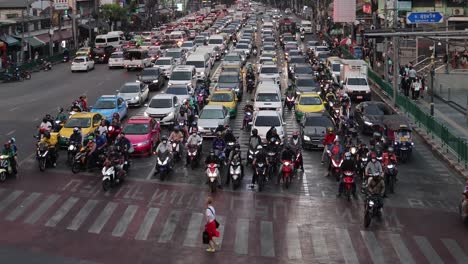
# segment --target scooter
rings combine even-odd
[[[286,105],[288,109],[288,110],[292,110],[293,106],[294,108],[295,102],[295,97],[292,95],[288,95],[286,98]]]
[[[170,171],[171,170],[170,165],[170,158],[168,153],[159,153],[157,156],[156,161],[157,159],[155,175],[157,173],[159,173],[160,179],[163,182]]]
[[[77,152],[73,160],[71,169],[74,174],[76,174],[82,170],[86,169],[87,162],[88,156],[87,158],[88,151],[87,153],[86,148],[80,148],[82,149],[78,152]],[[101,169],[101,167],[104,163],[106,159],[106,157],[103,153],[99,153],[97,156],[96,160],[91,164],[93,168],[97,168]]]
[[[252,92],[255,88],[255,80],[254,80],[250,78],[247,81],[247,91],[248,93],[252,93]]]
[[[344,194],[348,201],[352,200],[351,199],[351,196],[353,192],[354,179],[355,173],[352,171],[344,171],[343,174],[343,188]]]
[[[218,181],[219,173],[218,164],[214,163],[209,163],[207,168],[206,170],[206,174],[208,178],[211,192],[212,193],[216,192],[217,188],[218,184],[219,185]]]
[[[202,93],[198,93],[197,97],[197,101],[199,109],[202,109],[204,107],[205,103],[205,95]]]
[[[117,136],[117,135],[121,133],[122,129],[121,127],[117,127],[111,124],[111,125],[108,126],[107,139],[110,142],[114,142]]]
[[[370,195],[368,194],[364,203],[365,208],[364,217],[364,227],[366,228],[370,226],[373,217],[381,217],[380,207],[379,202],[379,196],[377,195]]]
[[[13,175],[13,169],[10,162],[10,157],[7,155],[0,155],[0,182],[5,182],[6,178],[12,175]]]
[[[227,176],[231,177],[232,182],[232,186],[233,190],[237,189],[240,185],[241,184],[241,180],[243,177],[241,162],[241,160],[239,157],[235,157],[230,163],[229,170],[229,175]],[[236,156],[238,155],[233,155]]]
[[[48,146],[47,144],[39,142],[37,149],[36,158],[38,161],[39,168],[41,172],[44,172],[47,166],[50,162],[50,158]]]
[[[41,66],[41,70],[45,71],[49,71],[52,70],[52,66],[51,62],[44,60],[43,61]]]
[[[292,180],[292,178],[294,171],[293,162],[289,160],[283,160],[282,163],[282,168],[281,177],[286,188],[289,188],[289,186]],[[279,185],[279,180],[281,179],[278,179],[278,183]]]
[[[125,169],[124,171],[123,168],[123,164],[124,163],[120,162],[119,163],[115,165],[105,166],[103,167],[102,172],[102,186],[104,191],[107,191],[114,186],[123,182],[126,175]]]
[[[388,191],[393,194],[396,182],[396,178],[397,172],[396,164],[393,163],[395,162],[390,162],[387,166],[386,165],[384,178],[385,182],[385,187],[386,185],[385,192],[387,193]]]
[[[174,162],[176,162],[181,159],[181,155],[179,151],[180,151],[179,144],[179,142],[173,141],[171,141],[172,150]]]
[[[304,41],[305,37],[304,33],[301,33],[300,37],[301,41]]]
[[[190,164],[191,168],[193,169],[198,166],[199,152],[200,145],[188,145],[187,148],[187,164]]]
[[[258,189],[260,193],[262,191],[266,181],[266,175],[267,165],[262,162],[257,162],[256,166],[255,167],[255,172],[257,177]]]
[[[248,131],[249,130],[251,129],[251,123],[253,119],[253,115],[251,111],[245,111],[244,114],[244,120],[243,118],[244,127],[246,127]]]
[[[296,152],[296,157],[293,163],[295,171],[296,170],[297,170],[302,167],[303,163],[303,159],[301,150],[299,148]]]
[[[344,160],[343,157],[338,156],[340,155],[331,155],[331,153],[332,152],[328,151],[330,156],[331,165],[330,176],[334,176],[335,177],[337,182],[340,180],[341,170],[341,166]]]
[[[78,148],[80,144],[79,142],[75,142],[71,141],[69,144],[67,151],[67,161],[70,166],[73,162],[73,159],[76,155],[79,150]]]

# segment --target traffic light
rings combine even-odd
[[[68,10],[66,10],[68,9],[64,10],[64,15],[67,16],[68,14]]]

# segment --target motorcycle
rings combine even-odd
[[[71,169],[74,174],[76,174],[82,170],[86,170],[87,164],[87,160],[88,158],[86,148],[80,148],[82,149],[78,152],[77,152],[73,160],[72,167]],[[106,157],[103,153],[99,153],[97,156],[95,161],[91,165],[96,168],[101,168],[101,167],[104,163],[106,159]]]
[[[293,174],[294,173],[293,162],[289,160],[283,160],[282,163],[282,171],[281,173],[282,177],[281,177],[284,183],[286,188],[289,188],[289,186],[291,182]],[[279,180],[281,179],[278,179],[278,183],[279,185]]]
[[[45,171],[46,167],[50,161],[48,144],[41,142],[38,145],[37,150],[36,157],[38,161],[39,168],[41,172]]]
[[[331,153],[332,152],[328,151],[330,156],[331,164],[331,168],[330,173],[329,175],[333,176],[337,179],[335,180],[338,181],[340,180],[341,170],[341,166],[344,160],[343,157],[338,156],[340,155],[331,155]]]
[[[229,156],[231,151],[233,150],[236,143],[235,141],[226,141],[225,153],[224,155],[227,159]]]
[[[295,97],[292,95],[288,95],[286,98],[286,105],[288,109],[288,110],[292,110],[293,106],[294,108],[295,102]]]
[[[171,170],[170,165],[170,157],[168,153],[166,152],[164,153],[158,153],[157,158],[156,168],[156,172],[154,173],[159,173],[160,179],[162,181],[164,181],[165,178],[170,171]]]
[[[240,185],[241,184],[241,180],[243,177],[242,167],[241,164],[241,159],[238,157],[236,157],[231,160],[229,168],[229,173],[228,177],[231,177],[232,182],[232,186],[233,190],[237,189]]]
[[[11,73],[5,72],[2,76],[3,81],[6,82],[22,81],[28,77],[27,79],[30,79],[31,77],[30,72],[29,74],[25,74],[24,71],[20,71],[19,68],[16,68],[15,72]]]
[[[393,163],[395,162],[391,162],[386,166],[385,171],[384,179],[385,181],[385,187],[386,185],[385,191],[387,194],[387,190],[388,191],[393,194],[394,192],[395,185],[396,181],[396,177],[397,173],[396,164]]]
[[[193,169],[198,166],[199,152],[199,145],[193,145],[193,144],[187,146],[187,156],[188,154],[187,164],[190,164],[191,168]]]
[[[70,56],[65,54],[64,53],[62,62],[64,63],[69,62],[70,57],[68,57]]]
[[[266,181],[266,164],[265,164],[262,162],[257,162],[256,166],[255,167],[255,172],[257,177],[258,189],[260,193],[262,191]]]
[[[214,163],[209,163],[207,168],[206,170],[206,174],[209,180],[209,183],[210,189],[212,193],[216,192],[217,186],[219,185],[218,181],[219,173],[218,164]]]
[[[299,148],[296,152],[296,157],[293,163],[295,171],[296,170],[297,170],[302,167],[303,163],[303,159],[301,150]]]
[[[373,217],[381,217],[379,197],[378,195],[367,195],[364,205],[365,206],[364,221],[364,227],[366,228],[370,226]]]
[[[258,52],[257,48],[254,48],[252,53],[253,53],[254,56],[257,56]]]
[[[465,186],[465,191],[463,194],[462,200],[461,201],[459,205],[459,212],[461,219],[463,223],[468,224],[468,185],[466,188]]]
[[[14,174],[13,171],[13,169],[10,162],[10,157],[7,155],[0,155],[0,182],[5,182],[6,178]]]
[[[197,101],[199,109],[202,109],[204,107],[205,103],[205,95],[202,93],[198,93],[197,97]]]
[[[112,124],[108,126],[107,137],[108,142],[114,142],[117,136],[117,135],[121,133],[122,129],[121,127],[116,127],[116,126]]]
[[[344,194],[348,201],[352,200],[351,199],[351,195],[353,192],[354,179],[355,173],[352,171],[344,171],[343,174],[343,188]]]
[[[251,111],[245,111],[244,115],[243,124],[244,122],[244,127],[246,127],[248,131],[249,130],[251,129],[251,123],[253,119],[253,115]]]
[[[171,141],[172,150],[174,162],[176,162],[181,159],[181,153],[179,152],[180,150],[179,146],[179,142],[175,141]]]
[[[270,176],[274,174],[278,168],[277,169],[276,163],[277,165],[277,153],[276,148],[274,149],[269,149],[267,153],[267,160],[270,165],[269,166],[269,173],[268,173]]]
[[[104,166],[102,170],[102,186],[104,191],[107,191],[112,187],[123,182],[126,175],[125,169],[124,171],[123,168],[123,163],[119,163],[117,164],[108,166]]]
[[[41,70],[45,71],[49,71],[52,70],[52,66],[51,62],[44,60],[43,61],[43,62],[41,66]]]
[[[301,33],[300,37],[301,41],[304,41],[305,37],[304,33]]]
[[[76,155],[79,150],[79,148],[78,148],[80,144],[79,142],[75,142],[71,141],[73,142],[69,142],[69,145],[67,151],[67,160],[68,164],[72,164],[73,163],[73,159]]]
[[[250,78],[247,81],[247,91],[248,93],[252,93],[252,92],[255,88],[255,80],[254,80]]]
[[[247,158],[247,162],[248,164],[252,164],[252,163],[256,156],[259,152],[255,147],[249,146],[249,148]]]
[[[213,149],[214,152],[217,157],[222,161],[224,161],[226,157],[225,154],[225,149],[222,149],[217,148]],[[223,164],[222,162],[221,164]]]

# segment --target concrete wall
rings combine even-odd
[[[468,71],[462,72],[456,72],[444,73],[436,73],[434,77],[434,93],[447,100],[452,101],[464,107],[468,106],[467,105],[468,91]],[[429,75],[427,78],[430,79]]]

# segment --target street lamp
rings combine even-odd
[[[435,66],[436,47],[436,41],[434,40],[433,42],[431,60],[431,69],[430,73],[431,83],[431,87],[430,114],[432,116],[434,116],[434,84]],[[440,41],[438,42],[438,46],[440,46],[442,45]]]

